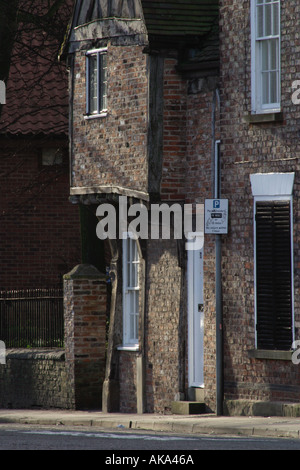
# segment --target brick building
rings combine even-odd
[[[120,196],[125,197],[129,208],[138,203],[150,208],[153,203],[201,203],[213,193],[211,177],[212,151],[216,147],[211,135],[213,126],[216,140],[218,131],[218,108],[215,90],[218,82],[218,2],[212,2],[209,8],[201,2],[166,2],[161,6],[150,1],[116,2],[99,1],[95,2],[78,1],[75,7],[67,52],[70,75],[70,91],[72,136],[71,145],[71,199],[84,207],[92,216],[102,204],[114,204],[119,221]],[[214,313],[206,313],[205,331],[199,319],[197,325],[207,347],[194,343],[188,333],[188,316],[193,316],[192,307],[187,308],[187,266],[191,270],[195,260],[188,260],[184,240],[144,239],[133,240],[127,239],[111,239],[103,241],[106,261],[110,266],[112,289],[106,372],[103,397],[103,408],[109,410],[159,412],[169,411],[174,400],[187,399],[191,395],[196,399],[195,389],[203,390],[203,363],[207,364],[206,384],[211,383],[206,398],[207,405],[214,407]],[[204,291],[203,278],[199,275],[195,291]],[[213,246],[208,245],[207,266],[213,253]],[[201,370],[199,376],[193,376],[193,369]],[[199,263],[203,262],[202,252],[198,252]],[[87,246],[93,245],[87,233]],[[199,179],[197,174],[200,164],[202,169]],[[207,303],[213,301],[207,293]],[[94,219],[94,232],[98,222]]]
[[[68,112],[68,86],[67,75],[64,64],[58,64],[57,56],[72,9],[72,1],[68,1],[57,12],[51,11],[51,18],[47,18],[48,2],[22,2],[19,12],[19,18],[26,18],[25,23],[20,19],[19,26],[15,36],[10,59],[10,70],[7,81],[6,104],[2,106],[0,117],[1,192],[0,199],[0,290],[48,288],[62,286],[62,276],[80,261],[80,228],[78,208],[71,205],[69,201]],[[0,47],[8,47],[4,39]],[[30,20],[31,14],[35,16],[35,22]]]
[[[292,362],[292,344],[299,339],[299,256],[298,243],[299,203],[298,199],[299,171],[299,108],[293,98],[293,83],[297,78],[299,64],[298,21],[299,5],[296,1],[267,1],[253,0],[244,2],[220,1],[221,122],[222,196],[230,200],[230,231],[223,244],[224,343],[225,399],[244,400],[299,402],[300,371],[298,365]]]
[[[76,1],[66,52],[70,72],[71,174],[71,197],[73,202],[79,204],[86,215],[85,243],[92,263],[96,252],[102,253],[101,262],[110,267],[111,291],[107,359],[103,392],[103,409],[130,412],[169,412],[173,401],[203,400],[208,409],[215,411],[218,397],[225,401],[227,411],[234,412],[234,403],[241,402],[243,413],[255,411],[251,404],[258,402],[299,402],[299,368],[292,361],[292,343],[299,338],[297,259],[298,206],[297,197],[298,134],[297,123],[299,110],[292,100],[292,87],[298,65],[297,5],[295,1],[263,0],[195,2],[169,0],[162,3],[149,0],[120,2],[100,0],[93,2]],[[221,238],[222,270],[222,316],[216,329],[217,297],[216,246],[220,247],[220,238],[206,233],[203,248],[186,251],[184,239],[130,239],[125,228],[119,227],[120,195],[128,210],[136,203],[151,208],[154,203],[203,204],[206,199],[229,199],[229,232]],[[94,238],[100,207],[115,207],[117,233],[121,235],[101,241]],[[222,353],[216,348],[222,332]]]

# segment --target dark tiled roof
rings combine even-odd
[[[161,35],[163,36],[176,34],[177,36],[194,35],[204,35],[210,32],[212,25],[218,17],[219,5],[219,0],[214,0],[142,0],[144,15],[149,34]]]
[[[144,20],[148,33],[150,49],[181,47],[187,47],[195,51],[193,58],[186,57],[185,62],[202,65],[214,62],[217,63],[219,59],[219,38],[218,31],[219,9],[219,0],[102,0],[77,0],[74,12],[72,27],[84,25],[97,20],[105,20],[115,18],[120,18],[128,20]]]
[[[68,133],[68,98],[67,75],[64,64],[59,64],[57,58],[60,45],[62,41],[71,12],[73,1],[69,0],[63,11],[65,21],[59,21],[56,26],[60,29],[56,38],[46,33],[43,27],[37,26],[30,22],[20,26],[17,35],[12,54],[9,78],[7,84],[6,104],[2,108],[0,119],[0,133],[26,135],[30,134],[59,135]],[[40,7],[42,1],[34,0]],[[48,1],[42,0],[47,5]]]
[[[215,24],[218,17],[219,7],[219,0],[129,0],[78,0],[75,8],[74,23],[75,26],[82,25],[98,19],[110,18],[145,19],[148,32],[150,35],[171,36],[179,36],[194,35],[203,36],[210,32],[213,24]]]
[[[121,0],[123,1],[115,0],[85,0],[81,1],[77,1],[75,16],[76,25],[82,25],[98,19],[109,18],[115,17],[119,18],[142,19],[143,15],[140,4],[140,0]]]

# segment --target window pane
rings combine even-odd
[[[102,110],[106,110],[107,108],[107,85],[105,81],[102,85],[102,103],[101,108]]]
[[[123,266],[125,270],[123,281],[123,287],[125,287],[123,303],[124,339],[123,337],[124,344],[134,344],[138,343],[139,308],[139,293],[138,289],[139,257],[136,239],[132,239],[128,236],[123,242],[124,252],[123,250],[124,262]]]
[[[270,70],[277,70],[278,66],[278,41],[276,40],[270,40],[269,46],[270,54]]]
[[[130,241],[129,237],[126,241],[127,247],[127,287],[131,287],[131,266],[130,249]]]
[[[136,339],[138,339],[139,329],[139,316],[137,315],[135,315],[135,325]]]
[[[270,72],[270,103],[277,103],[278,101],[278,83],[277,76],[278,76],[277,72]]]
[[[280,11],[279,2],[268,1],[262,2],[257,2],[257,37],[260,38],[275,35],[279,35],[280,29],[280,24],[279,13]]]
[[[107,109],[107,56],[106,52],[99,51],[88,55],[87,57],[88,75],[88,108],[87,112],[90,114],[95,114]]]
[[[107,78],[107,58],[106,54],[102,54],[101,57],[101,68],[102,66],[101,73],[101,78],[102,82],[106,82]]]
[[[268,41],[262,41],[261,44],[262,65],[262,71],[268,71],[269,69],[269,45]]]
[[[138,291],[132,291],[130,294],[130,302],[129,323],[129,332],[130,340],[138,340],[139,318],[139,295]]]
[[[269,104],[269,73],[267,72],[263,72],[262,75],[262,104],[264,105]]]
[[[279,46],[278,39],[273,39],[269,40],[265,40],[261,41],[260,47],[261,53],[261,73],[262,81],[261,85],[262,99],[262,104],[265,105],[279,102]]]
[[[133,340],[136,338],[135,331],[135,315],[132,315],[131,313],[130,318],[130,339]]]
[[[107,55],[102,53],[101,58],[101,106],[101,110],[107,109]]]
[[[129,286],[132,288],[138,287],[138,251],[136,241],[132,239],[128,239],[128,253],[129,257],[128,258],[129,280]]]
[[[264,36],[268,36],[272,35],[272,6],[273,5],[269,4],[265,6],[264,16],[264,20],[265,26]]]
[[[252,101],[252,106],[254,111],[263,111],[266,107],[270,108],[274,105],[278,105],[280,101],[280,15],[280,1],[276,0],[255,0],[256,10],[254,19],[256,22],[256,42],[254,51],[255,63],[255,69],[252,74],[254,87],[253,88],[254,93]]]
[[[136,242],[133,240],[132,239],[133,249],[133,261],[138,261],[138,251]]]
[[[136,264],[132,263],[131,268],[131,287],[136,287],[137,285],[137,277],[136,268]]]
[[[135,313],[135,294],[134,296],[135,292],[133,291],[131,291],[128,293],[129,297],[129,312],[130,314]]]
[[[264,6],[262,5],[257,8],[257,37],[263,37],[264,35]]]
[[[273,5],[273,35],[279,35],[279,3],[277,3]]]
[[[92,113],[97,112],[97,85],[98,87],[97,80],[97,56],[92,55],[90,56],[89,57],[89,112]]]

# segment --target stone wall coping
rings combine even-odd
[[[76,266],[71,270],[71,271],[63,276],[64,281],[65,280],[78,279],[91,279],[104,280],[106,279],[105,274],[101,273],[95,266],[87,264],[81,264]]]
[[[65,361],[65,349],[61,348],[47,349],[49,348],[34,348],[30,349],[22,348],[12,348],[10,349],[6,349],[6,360],[11,359],[15,359],[26,360],[30,359],[41,360],[50,360]]]

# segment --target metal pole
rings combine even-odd
[[[222,240],[221,235],[215,235],[215,250],[216,264],[215,273],[216,277],[215,284],[216,308],[216,412],[218,416],[223,415],[223,398],[224,394],[223,377],[223,323],[222,300],[222,272],[221,268],[222,256]],[[220,106],[220,100],[219,91],[216,90],[213,101],[213,118],[212,122],[213,150],[214,177],[213,188],[214,198],[219,199],[221,194],[220,187],[220,177],[219,154],[216,147],[215,134],[216,100]]]
[[[222,301],[222,289],[221,266],[221,256],[222,242],[221,235],[216,235],[215,243],[216,255],[216,406],[216,412],[218,416],[223,415],[223,393],[224,395],[223,386],[223,324]]]

